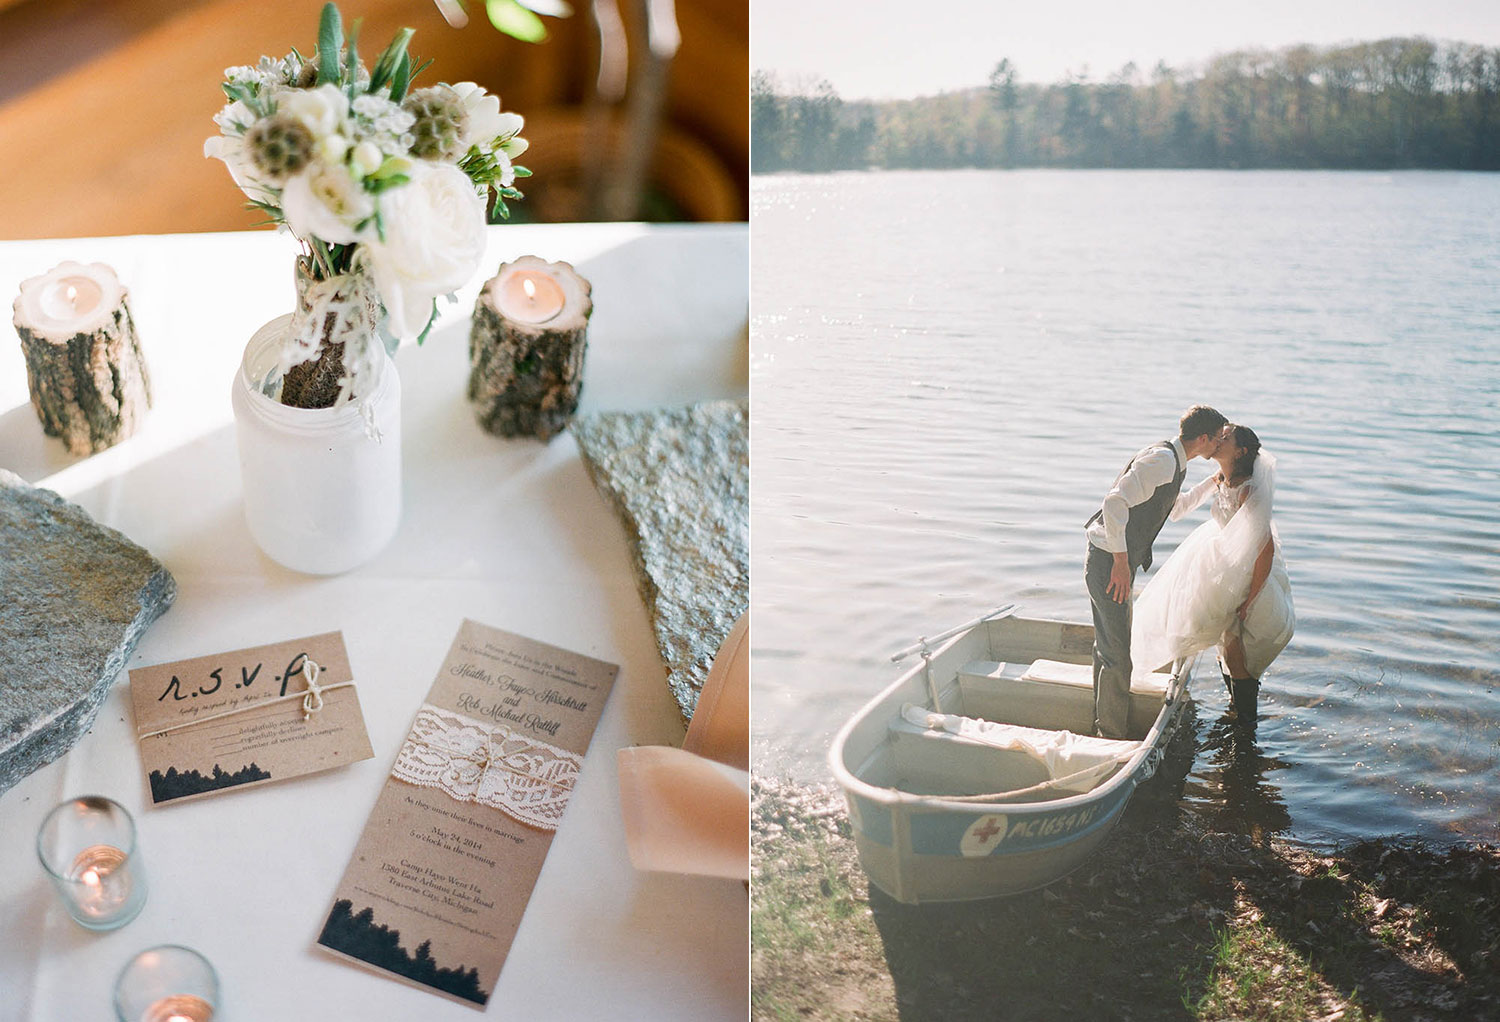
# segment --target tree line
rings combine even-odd
[[[1147,75],[1132,63],[1099,82],[1082,73],[1053,84],[1023,84],[1009,59],[998,61],[986,86],[910,100],[844,102],[826,80],[807,87],[786,87],[770,72],[755,72],[752,83],[752,172],[817,171],[875,168],[1044,167],[1378,169],[1411,168],[1500,170],[1500,49],[1461,43],[1437,43],[1419,36],[1326,47],[1298,45],[1276,51],[1242,50],[1213,57],[1202,69],[1184,73],[1160,63]]]

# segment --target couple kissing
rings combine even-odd
[[[1272,514],[1276,461],[1249,427],[1230,423],[1215,409],[1198,404],[1181,415],[1177,437],[1140,449],[1117,477],[1086,526],[1088,544],[1085,577],[1094,623],[1093,674],[1096,734],[1109,738],[1127,738],[1130,680],[1138,663],[1148,672],[1216,645],[1221,671],[1231,696],[1230,717],[1253,730],[1261,675],[1291,639],[1295,622],[1290,586]],[[1153,543],[1168,519],[1178,520],[1210,501],[1210,518],[1185,539],[1132,603],[1135,574],[1151,568]],[[1188,463],[1193,457],[1217,462],[1217,470],[1183,493]]]

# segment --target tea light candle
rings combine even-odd
[[[38,856],[69,915],[82,926],[94,930],[110,930],[126,924],[138,914],[146,899],[146,886],[135,851],[135,828],[129,813],[115,801],[98,796],[84,796],[59,805],[47,815],[37,835]]]
[[[501,436],[535,436],[545,441],[564,429],[579,405],[587,324],[593,310],[590,284],[566,262],[548,262],[536,256],[522,256],[513,262],[502,264],[497,275],[485,284],[476,303],[470,337],[471,370],[468,393],[482,428]]]
[[[124,968],[115,983],[114,998],[115,1017],[120,1022],[211,1022],[219,1005],[220,992],[217,974],[207,959],[193,949],[178,945],[162,945],[141,951]]]
[[[149,380],[124,289],[114,271],[106,265],[64,262],[46,273],[23,281],[13,305],[14,321],[27,366],[31,400],[47,434],[62,439],[72,454],[87,454],[102,450],[132,434],[150,406]]]
[[[62,263],[45,274],[23,281],[14,309],[17,323],[26,325],[33,333],[58,341],[65,341],[76,334],[95,332],[123,298],[124,290],[113,270],[107,265],[98,263],[85,265],[70,261]]]
[[[80,886],[74,900],[78,911],[92,919],[106,920],[128,903],[134,885],[126,864],[127,854],[112,845],[99,844],[85,848],[75,859],[68,877]]]
[[[172,995],[152,1003],[141,1016],[141,1022],[209,1022],[213,1017],[213,1008],[209,1003],[201,998],[189,995]]]
[[[496,301],[498,311],[508,319],[519,323],[538,324],[554,319],[564,307],[565,297],[562,287],[553,277],[538,269],[516,268],[501,276]]]

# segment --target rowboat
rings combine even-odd
[[[856,713],[835,736],[828,760],[844,794],[861,863],[873,885],[902,903],[964,901],[1019,893],[1052,883],[1078,867],[1112,830],[1137,786],[1153,775],[1188,702],[1191,660],[1136,674],[1131,683],[1128,740],[1093,737],[1092,626],[1018,616],[1010,605],[909,648],[892,659],[921,654],[914,666]]]

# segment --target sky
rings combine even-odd
[[[1325,44],[1411,35],[1500,47],[1500,0],[1049,0],[751,0],[751,68],[775,72],[784,83],[828,79],[843,100],[907,98],[984,85],[1000,58],[1010,58],[1023,82],[1053,82],[1085,69],[1098,81],[1133,60],[1145,74],[1161,60],[1178,69],[1200,64],[1213,54],[1253,47],[1276,49],[1297,43]]]

